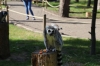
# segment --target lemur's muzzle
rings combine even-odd
[[[50,36],[51,35],[54,33],[54,30],[52,29],[48,29],[47,32]]]

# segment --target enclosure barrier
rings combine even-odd
[[[58,6],[54,6],[50,4],[47,0],[43,0],[43,3],[44,1],[47,5],[44,7],[47,7],[48,4],[50,7],[55,8],[59,8],[59,4]]]
[[[10,55],[9,41],[9,17],[8,6],[6,11],[5,11],[0,10],[1,11],[0,14],[2,14],[4,12],[6,13],[2,15],[0,17],[0,59],[5,59],[9,57]],[[1,1],[0,3],[1,4]],[[0,5],[1,6],[3,5]],[[6,15],[8,16],[5,16]]]

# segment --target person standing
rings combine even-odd
[[[29,20],[29,10],[32,16],[33,16],[33,20],[35,20],[34,14],[31,8],[32,2],[32,0],[22,0],[24,4],[26,10],[26,14],[27,14],[26,20]]]

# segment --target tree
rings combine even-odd
[[[87,7],[91,7],[91,0],[88,0]]]
[[[69,17],[69,12],[70,6],[69,8],[70,0],[60,0],[60,7],[59,12],[60,10],[60,15],[63,17]]]
[[[92,17],[91,30],[91,53],[90,51],[91,55],[95,55],[95,51],[96,47],[95,49],[96,45],[96,41],[95,30],[96,19],[97,7],[98,0],[94,0],[94,2],[93,13]]]
[[[79,2],[79,0],[76,0],[76,2]]]

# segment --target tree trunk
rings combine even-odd
[[[91,0],[88,0],[87,7],[91,7]]]
[[[76,2],[79,2],[79,0],[76,0]]]
[[[70,7],[69,8],[70,0],[60,0],[60,7],[59,12],[60,10],[60,15],[63,17],[69,17],[69,13]]]
[[[95,49],[96,45],[96,40],[95,29],[96,19],[97,7],[98,0],[94,0],[94,2],[93,13],[92,17],[91,30],[91,53],[90,51],[91,55],[95,55],[96,54],[95,51],[96,47]]]
[[[32,57],[31,60],[32,66],[57,66],[57,53],[55,52],[47,52],[49,53],[45,52],[44,52],[40,50],[41,51],[36,51],[32,53]]]
[[[5,59],[9,57],[10,55],[9,40],[9,24],[6,22],[2,23],[0,23],[0,59]]]

